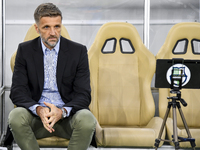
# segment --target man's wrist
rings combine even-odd
[[[39,117],[39,115],[41,113],[39,113],[42,108],[42,106],[37,106],[36,108],[36,112]]]
[[[66,118],[67,116],[67,110],[65,108],[61,108],[62,112],[62,119]]]

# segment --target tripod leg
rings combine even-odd
[[[192,138],[191,134],[188,127],[187,123],[182,111],[180,104],[178,106],[177,104],[179,112],[183,122],[185,128],[188,136],[188,138]],[[190,141],[190,143],[193,149],[195,149],[196,143],[195,145],[195,141]]]
[[[173,135],[175,148],[176,150],[179,149],[178,135],[177,128],[177,121],[176,108],[176,103],[173,103]]]
[[[166,124],[167,118],[168,117],[171,106],[171,104],[169,101],[168,105],[164,118],[162,123],[160,131],[158,137],[155,141],[154,147],[155,145],[155,150],[157,150],[157,149],[159,146],[161,138],[164,128]]]

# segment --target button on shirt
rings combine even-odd
[[[60,44],[60,39],[58,42],[55,47],[51,50],[50,50],[47,48],[46,48],[41,39],[41,43],[44,56],[44,86],[42,94],[40,99],[38,103],[39,103],[28,108],[36,115],[37,115],[36,110],[37,106],[39,106],[48,107],[43,103],[45,102],[53,104],[57,107],[60,108],[62,108],[65,103],[62,100],[59,92],[57,86],[56,78],[57,62],[58,55]],[[70,113],[72,108],[70,107],[63,107],[68,111],[67,115],[68,117]]]

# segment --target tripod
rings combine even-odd
[[[196,147],[195,140],[196,139],[192,138],[192,137],[188,127],[184,116],[181,108],[180,101],[182,105],[186,107],[187,105],[187,104],[184,99],[181,98],[181,92],[178,90],[173,90],[173,89],[169,92],[177,95],[175,96],[166,98],[169,99],[173,100],[171,101],[169,101],[168,104],[167,108],[163,121],[159,134],[158,138],[155,140],[155,144],[154,145],[156,150],[158,150],[157,149],[159,145],[160,141],[173,142],[175,146],[175,150],[178,150],[179,148],[179,142],[190,142],[191,146],[192,146],[193,150],[195,150],[195,145]],[[166,124],[167,118],[169,114],[171,107],[173,108],[173,134],[172,136],[173,140],[165,140],[161,139],[162,134],[165,126]],[[178,108],[179,112],[185,128],[186,132],[187,132],[188,138],[178,137],[177,128],[177,121],[176,108]]]

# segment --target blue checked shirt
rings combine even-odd
[[[57,61],[60,44],[60,39],[58,42],[55,47],[51,50],[50,50],[47,48],[46,48],[41,39],[41,43],[44,56],[44,86],[42,94],[40,99],[38,103],[39,103],[28,108],[36,115],[37,115],[36,110],[37,106],[39,106],[48,107],[42,102],[45,102],[53,104],[57,107],[60,108],[62,108],[65,103],[62,100],[59,92],[57,86],[56,77]],[[69,116],[72,108],[70,107],[63,107],[68,111],[67,116]]]

